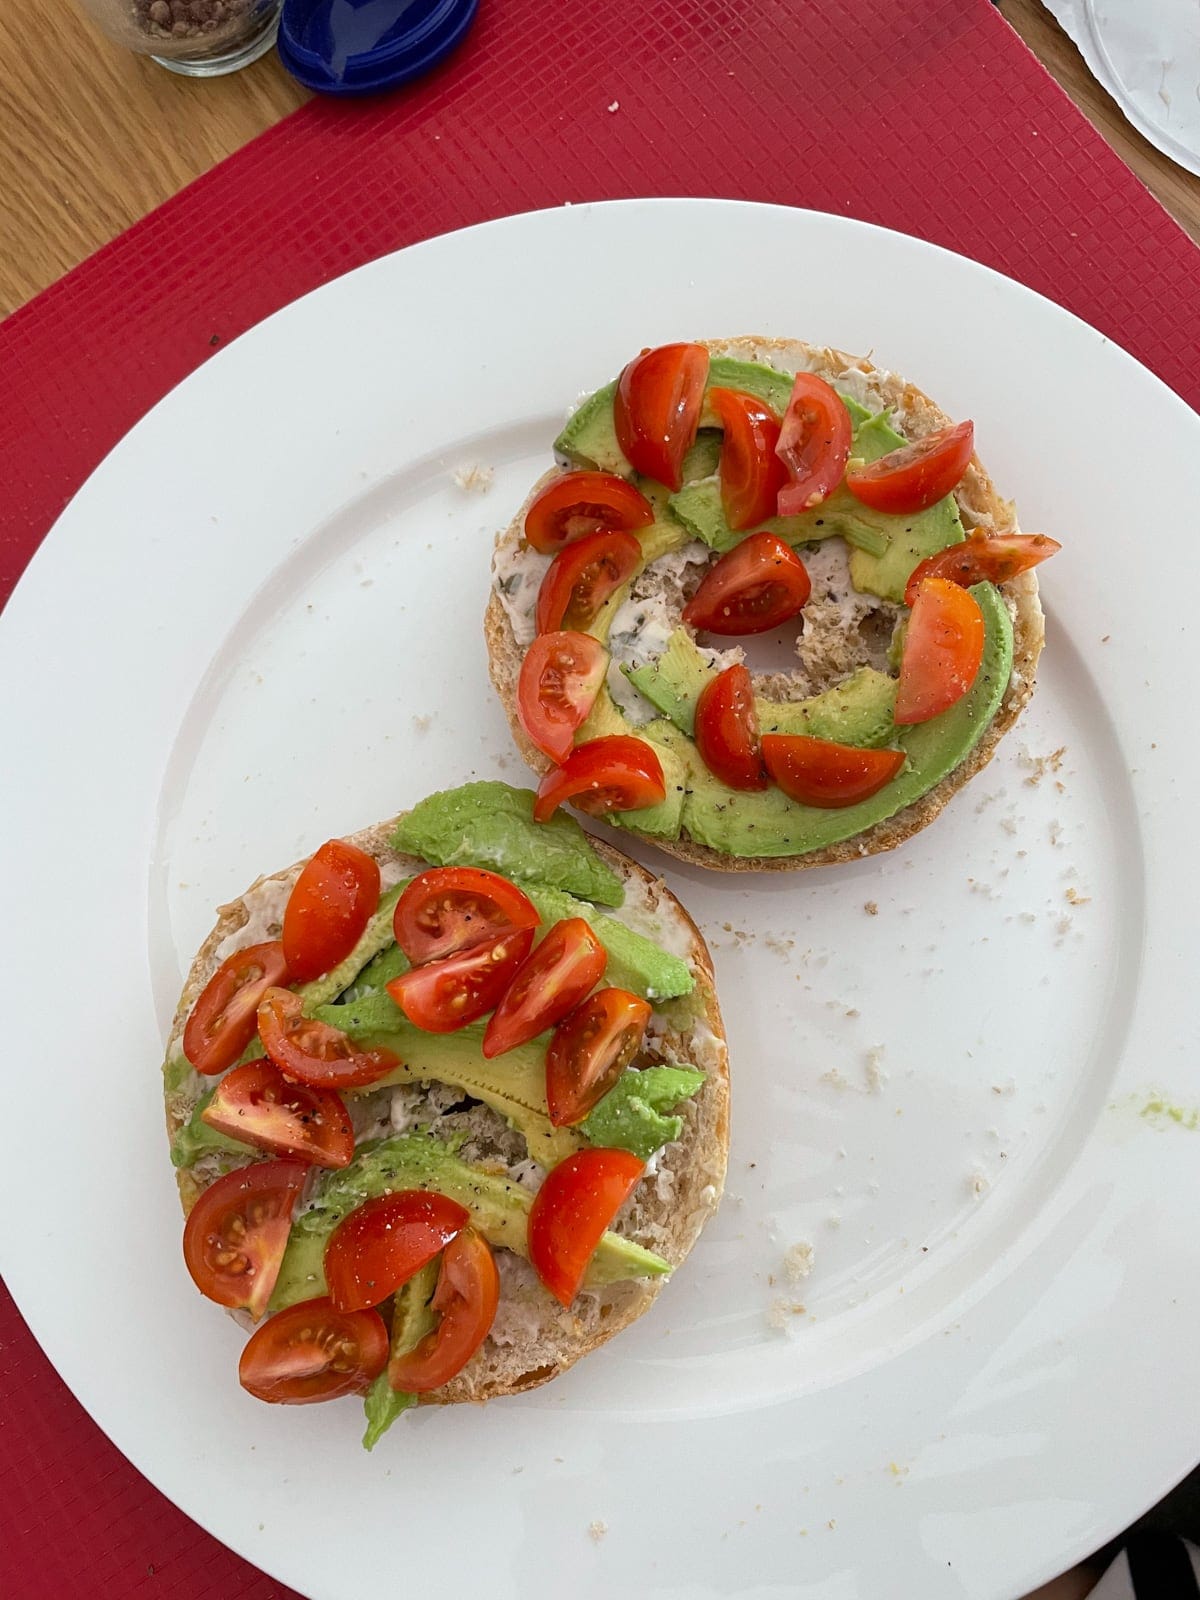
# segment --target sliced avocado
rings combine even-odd
[[[555,453],[566,458],[576,467],[613,473],[629,477],[633,470],[617,442],[613,418],[613,404],[617,383],[613,380],[588,398],[576,409],[556,438],[553,446]]]
[[[386,993],[376,993],[347,1004],[315,1008],[314,1017],[343,1030],[357,1044],[368,1049],[383,1048],[398,1056],[400,1065],[368,1087],[370,1091],[398,1084],[431,1080],[452,1085],[490,1106],[525,1137],[531,1158],[549,1168],[579,1148],[579,1136],[570,1129],[556,1129],[550,1122],[546,1107],[545,1082],[546,1036],[538,1037],[490,1061],[481,1053],[485,1024],[479,1021],[448,1035],[427,1033],[413,1025]]]
[[[817,542],[836,535],[878,557],[889,549],[890,530],[884,526],[884,514],[868,511],[841,488],[813,511],[798,516],[770,518],[750,530],[736,531],[728,525],[721,500],[719,478],[715,476],[691,483],[668,498],[670,511],[691,535],[722,554],[735,547],[752,531],[769,531],[790,545]],[[904,520],[891,518],[893,524]]]
[[[324,1250],[336,1225],[370,1197],[406,1189],[433,1190],[459,1202],[470,1210],[473,1224],[494,1247],[505,1247],[528,1259],[527,1231],[532,1195],[520,1185],[458,1160],[445,1145],[424,1135],[412,1134],[384,1141],[360,1153],[346,1169],[321,1175],[310,1205],[295,1219],[270,1305],[271,1312],[325,1293]],[[595,1286],[624,1279],[661,1276],[671,1271],[670,1263],[633,1242],[609,1232],[604,1234],[592,1259],[585,1282]]]
[[[800,855],[851,838],[922,797],[968,756],[994,717],[1010,681],[1012,666],[1012,625],[1002,596],[991,584],[979,584],[970,590],[979,603],[985,622],[985,645],[981,666],[972,689],[956,705],[925,723],[896,730],[894,742],[909,758],[900,775],[869,799],[849,807],[827,810],[799,805],[775,787],[760,793],[735,793],[699,768],[694,770],[682,820],[691,839],[731,855],[775,857]]]
[[[689,630],[681,625],[673,629],[661,656],[634,669],[623,665],[621,670],[631,683],[672,723],[690,737],[694,734],[695,705],[703,686],[716,675],[716,670],[705,662]]]
[[[670,723],[660,720],[633,727],[622,714],[606,684],[602,685],[588,717],[576,734],[576,743],[611,735],[632,735],[653,746],[662,766],[666,792],[664,800],[657,805],[625,813],[607,813],[606,820],[614,825],[628,818],[628,825],[641,832],[668,837],[677,837],[681,824],[690,756],[687,746],[681,746]]]
[[[684,1125],[681,1116],[663,1115],[697,1092],[705,1080],[705,1073],[692,1069],[668,1066],[626,1070],[613,1087],[596,1105],[582,1124],[583,1131],[596,1146],[625,1148],[645,1162],[660,1148],[678,1138]]]
[[[558,888],[600,904],[619,906],[624,893],[620,879],[599,857],[576,820],[560,810],[546,825],[533,822],[533,792],[495,781],[479,781],[429,796],[399,820],[393,840],[395,848],[415,855],[435,865],[468,864],[490,868],[518,882]]]
[[[616,390],[616,379],[588,397],[571,416],[554,442],[554,451],[579,467],[632,476],[632,468],[617,442],[613,416],[613,402]],[[706,388],[721,387],[748,392],[765,401],[781,418],[788,405],[793,387],[793,377],[761,364],[720,356],[711,358]],[[721,428],[720,419],[706,402],[700,417],[701,430]],[[842,396],[855,424],[866,419],[869,413],[850,397]],[[685,460],[684,476],[688,480],[688,464]]]
[[[390,981],[408,971],[411,964],[399,946],[393,942],[376,956],[361,972],[353,985],[348,988],[341,997],[343,1003],[355,1001],[369,994],[383,990]]]
[[[607,949],[608,959],[604,980],[609,985],[625,989],[654,1002],[690,994],[696,984],[687,962],[665,950],[616,919],[597,912],[595,908],[560,891],[530,887],[528,892],[546,926],[567,918],[580,917],[589,923]]]
[[[887,674],[870,667],[862,667],[841,683],[807,700],[784,702],[754,697],[760,733],[802,734],[821,739],[861,747],[876,747],[891,741],[897,732],[893,717],[898,682]]]
[[[434,1258],[395,1293],[392,1312],[389,1359],[407,1355],[438,1325],[438,1315],[429,1307],[437,1285],[440,1266],[439,1258]],[[369,1452],[397,1418],[417,1403],[417,1394],[391,1388],[388,1370],[386,1366],[373,1383],[363,1399],[367,1426],[362,1442]]]
[[[893,713],[897,683],[886,674],[864,666],[839,685],[808,699],[791,702],[754,697],[760,732],[800,733],[857,746],[879,745],[890,739],[894,732]],[[701,691],[718,673],[706,663],[690,632],[682,626],[674,630],[662,655],[652,663],[626,672],[629,678],[684,734],[693,735],[695,705]]]
[[[889,544],[885,553],[876,553],[861,545],[850,553],[850,577],[855,588],[902,604],[908,579],[918,562],[962,540],[965,535],[954,496],[945,497],[923,512],[906,516],[893,516],[872,510],[856,501],[843,486],[818,510],[850,511],[860,520],[887,533]],[[853,454],[868,462],[901,446],[907,441],[890,426],[885,412],[859,427],[854,437]]]
[[[178,1129],[171,1143],[171,1160],[175,1167],[191,1167],[202,1156],[216,1152],[225,1152],[241,1156],[252,1153],[255,1147],[232,1137],[211,1127],[203,1118],[203,1113],[213,1098],[215,1086],[202,1096],[195,1106],[187,1122]]]

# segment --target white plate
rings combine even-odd
[[[23,1312],[58,1369],[103,1428],[153,1482],[228,1545],[318,1600],[349,1600],[380,1584],[516,1596],[780,1596],[1008,1600],[1104,1540],[1187,1471],[1200,1438],[1194,1347],[1200,1316],[1200,1134],[1145,1106],[1155,1091],[1195,1121],[1197,1063],[1185,1003],[1195,983],[1192,664],[1179,596],[1200,586],[1188,517],[1200,501],[1200,423],[1161,383],[1094,331],[1012,282],[914,240],[825,215],[721,202],[643,201],[521,216],[425,243],[337,280],[254,329],[159,404],[88,481],[37,555],[0,628],[3,871],[8,978],[4,1270]],[[897,854],[830,871],[747,880],[667,870],[711,938],[730,1027],[736,1119],[727,1200],[686,1267],[638,1326],[554,1385],[513,1402],[406,1418],[371,1457],[360,1451],[358,1406],[268,1410],[236,1386],[237,1327],[197,1299],[179,1261],[180,1222],[162,1129],[156,1064],[180,979],[219,902],[318,843],[474,774],[522,775],[486,679],[481,629],[491,538],[541,467],[564,407],[644,344],[745,331],[796,335],[864,351],[922,384],[954,415],[973,415],[983,456],[1030,526],[1065,542],[1043,582],[1050,632],[1038,698],[1000,755],[936,824]],[[815,1246],[813,1274],[793,1287],[781,1258],[800,1239]],[[452,473],[475,462],[496,468],[488,494],[460,490]],[[1063,748],[1058,771],[1024,764]],[[870,1051],[887,1077],[871,1090]]]

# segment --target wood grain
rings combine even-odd
[[[238,75],[206,83],[181,78],[108,42],[70,0],[0,0],[0,316],[10,312],[193,179],[303,103],[308,94],[284,73],[273,54]],[[1174,166],[1128,125],[1039,0],[1001,0],[1001,11],[1115,149],[1195,238],[1200,242],[1200,180]]]

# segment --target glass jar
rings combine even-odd
[[[167,69],[189,76],[215,76],[235,71],[258,59],[272,47],[277,32],[282,0],[79,0],[111,39],[139,53],[147,54]]]

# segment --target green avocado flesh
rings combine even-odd
[[[363,1150],[347,1168],[323,1175],[311,1204],[294,1221],[270,1305],[272,1312],[325,1293],[324,1252],[331,1234],[339,1222],[369,1198],[410,1188],[437,1191],[467,1207],[473,1224],[494,1247],[505,1247],[528,1259],[527,1229],[532,1197],[528,1191],[505,1177],[497,1177],[460,1161],[445,1145],[422,1135],[404,1135]],[[670,1272],[670,1263],[642,1247],[610,1232],[603,1235],[589,1266],[586,1283],[595,1286],[624,1279],[661,1276]]]
[[[618,907],[625,897],[621,881],[596,853],[579,824],[561,810],[545,825],[532,821],[533,793],[496,781],[479,781],[428,797],[400,819],[392,842],[394,847],[438,866],[470,865],[488,868],[519,883],[557,888],[599,904]]]
[[[437,1284],[440,1266],[439,1259],[435,1258],[424,1266],[396,1292],[393,1303],[389,1352],[389,1359],[407,1355],[438,1325],[439,1317],[430,1306]],[[417,1403],[417,1394],[392,1389],[386,1366],[363,1397],[367,1426],[362,1442],[369,1452],[397,1418]]]
[[[360,1048],[389,1050],[400,1062],[388,1075],[370,1086],[371,1090],[412,1082],[433,1081],[448,1084],[487,1104],[523,1135],[532,1158],[548,1168],[578,1149],[581,1137],[573,1130],[553,1128],[546,1109],[545,1074],[546,1036],[538,1037],[490,1061],[481,1053],[485,1026],[481,1021],[447,1034],[430,1034],[413,1025],[386,993],[376,993],[353,1002],[316,1008],[314,1017],[344,1031]]]
[[[629,1150],[645,1162],[661,1147],[677,1139],[682,1131],[682,1118],[665,1114],[696,1093],[704,1082],[704,1074],[694,1069],[669,1066],[656,1066],[642,1069],[628,1069],[584,1120],[582,1130],[593,1144],[603,1147],[619,1147]]]
[[[754,697],[760,732],[798,733],[855,746],[877,746],[888,742],[895,730],[893,718],[897,684],[889,675],[865,666],[835,687],[803,701],[777,701],[758,696]],[[623,669],[630,682],[685,735],[693,736],[696,701],[706,685],[718,676],[717,668],[707,665],[690,632],[681,626],[674,630],[661,657],[639,668]]]

